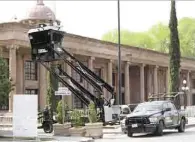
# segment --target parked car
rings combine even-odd
[[[127,115],[131,113],[131,111],[129,107],[127,106],[129,105],[121,105],[120,107],[121,111],[120,116],[120,120],[123,120]]]
[[[163,130],[166,129],[178,129],[179,132],[184,132],[185,130],[185,126],[187,122],[187,118],[185,116],[185,112],[180,110],[177,110],[174,104],[170,101],[150,101],[152,102],[147,102],[141,103],[135,108],[133,112],[126,117],[125,122],[126,131],[128,136],[132,137],[134,133],[152,133],[161,136],[163,135]]]
[[[120,123],[121,129],[121,131],[126,134],[127,133],[127,129],[125,124],[126,118],[126,116],[123,120],[122,119]]]
[[[130,107],[131,112],[133,112],[133,111],[136,107],[138,104],[128,104],[129,109]]]
[[[121,110],[120,119],[120,123],[122,132],[126,133],[126,129],[125,124],[126,116],[130,114],[131,112],[131,110],[129,106],[127,105],[121,105]]]

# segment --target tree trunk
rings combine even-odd
[[[180,65],[180,45],[177,26],[177,21],[176,10],[175,1],[173,0],[171,0],[171,9],[169,25],[170,33],[170,40],[169,53],[170,57],[169,66],[169,91],[172,92],[178,92],[179,90],[180,80],[179,82],[180,71],[179,73]],[[180,98],[178,97],[174,99],[176,99],[176,107],[179,108],[180,106]]]

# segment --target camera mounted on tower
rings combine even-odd
[[[28,34],[31,46],[31,52],[32,60],[35,61],[41,60],[42,61],[52,61],[59,60],[59,56],[55,54],[57,53],[56,52],[60,54],[62,50],[61,51],[62,46],[62,42],[65,34],[65,32],[60,30],[60,27],[54,26],[49,26],[45,24],[40,24],[38,28],[33,29],[29,30]]]

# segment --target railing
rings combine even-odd
[[[174,103],[177,108],[177,109],[181,109],[180,98],[181,95],[185,95],[185,93],[183,92],[171,92],[169,93],[163,93],[153,94],[149,95],[148,100],[148,101],[161,100],[169,100],[173,102],[171,103]]]
[[[12,127],[13,121],[13,117],[11,116],[0,116],[0,129],[4,129],[2,130],[6,129],[10,128],[9,129]]]

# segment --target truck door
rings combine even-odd
[[[171,113],[172,117],[171,115],[173,121],[173,125],[177,125],[179,120],[179,112],[178,111],[172,103],[168,103],[168,107],[171,108]]]
[[[169,127],[173,125],[173,120],[171,111],[172,110],[168,111],[165,109],[169,108],[168,103],[164,103],[163,105],[164,115],[163,113],[164,117],[164,122],[166,127]]]

